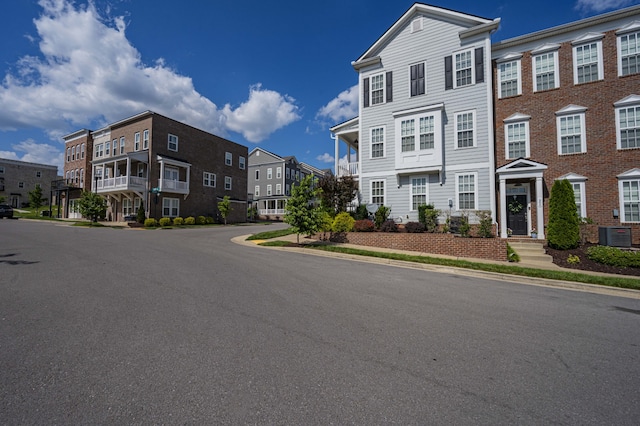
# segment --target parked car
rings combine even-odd
[[[12,206],[5,204],[0,204],[0,218],[5,218],[5,217],[9,218],[13,218],[13,210]]]

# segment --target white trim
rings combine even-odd
[[[162,217],[180,217],[180,198],[173,198],[163,197],[162,202]],[[165,216],[165,208],[169,208],[169,214]],[[172,215],[174,208],[176,214]],[[165,207],[165,204],[169,205]]]
[[[636,149],[640,148],[640,143],[636,141],[636,146],[632,147],[622,147],[621,128],[620,114],[621,110],[633,110],[640,109],[640,99],[637,99],[637,96],[633,95],[624,99],[628,99],[633,97],[636,101],[636,103],[633,103],[626,101],[624,103],[621,101],[614,104],[615,108],[616,139],[616,146],[618,150]],[[634,127],[639,134],[640,132],[640,121],[636,121],[636,127]]]
[[[430,180],[429,175],[412,175],[409,179],[409,211],[414,212],[418,210],[416,207],[414,210],[413,199],[413,195],[425,195],[425,204],[429,204],[429,182]],[[413,194],[414,188],[413,183],[414,179],[425,179],[425,194]]]
[[[597,59],[597,73],[598,71],[597,79],[591,81],[599,81],[604,79],[604,61],[602,45],[602,41],[601,39],[604,35],[600,34],[600,39],[594,39],[592,38],[579,43],[577,40],[573,42],[572,53],[573,71],[574,81],[574,85],[583,84],[591,82],[579,82],[578,71],[577,54],[577,50],[582,47],[583,48],[588,45],[590,46],[594,44],[596,49]]]
[[[522,55],[519,55],[519,57],[510,61],[502,61],[497,64],[497,80],[498,96],[500,99],[505,98],[521,95],[522,93],[522,75],[521,70],[522,68],[521,63],[521,59]],[[515,69],[516,74],[517,92],[515,95],[511,95],[505,96],[502,92],[502,75],[501,68],[504,64],[505,67],[508,64],[515,64],[516,70]]]
[[[476,84],[475,68],[475,56],[473,48],[468,48],[454,52],[453,51],[452,58],[452,71],[453,87],[454,89],[463,87],[472,86]],[[456,56],[458,55],[465,54],[469,52],[470,59],[471,79],[470,83],[458,86],[457,78],[457,74],[458,70],[456,64],[457,66]],[[467,69],[466,67],[462,70]]]
[[[558,53],[557,49],[551,49],[547,50],[541,51],[535,54],[532,51],[531,61],[531,65],[533,80],[533,91],[536,92],[550,90],[555,89],[560,87],[559,70],[559,64]],[[537,84],[536,59],[542,55],[553,55],[553,64],[554,69],[553,71],[554,77],[554,87],[547,89],[539,89]]]
[[[386,126],[382,125],[383,126],[374,126],[369,129],[369,147],[368,145],[369,153],[369,159],[374,160],[380,159],[386,157],[387,145]],[[373,131],[378,129],[382,129],[382,155],[378,157],[373,157],[373,134],[372,136]],[[381,142],[376,142],[379,143]]]
[[[456,211],[465,210],[472,210],[474,211],[479,210],[478,200],[479,200],[478,176],[478,172],[467,172],[465,173],[455,173],[455,201],[454,203]],[[474,200],[474,208],[472,209],[465,208],[461,210],[459,203],[459,178],[466,176],[473,176]]]
[[[167,149],[170,151],[178,152],[178,144],[179,140],[178,136],[172,134],[168,134],[168,142]],[[172,137],[175,138],[175,149],[173,149],[171,148],[172,142]]]
[[[377,72],[369,76],[369,107],[376,105],[386,104],[386,70],[381,72]],[[374,93],[373,84],[373,78],[378,76],[382,76],[382,98],[381,102],[373,103],[373,91]],[[377,91],[381,89],[376,89]]]
[[[476,109],[472,110],[462,111],[454,113],[454,150],[460,149],[477,148],[477,124]],[[470,146],[460,147],[458,137],[458,123],[459,117],[464,114],[472,114],[472,145]]]
[[[625,208],[624,191],[624,183],[628,183],[630,184],[633,182],[637,183],[638,191],[640,191],[640,169],[633,169],[633,170],[625,173],[625,174],[634,171],[638,172],[636,176],[630,174],[624,178],[620,178],[621,175],[617,176],[619,177],[618,185],[619,195],[620,219],[620,223],[640,223],[640,221],[635,221],[631,220],[627,221],[625,218],[626,214]],[[640,204],[640,200],[629,200],[634,202],[634,204]]]
[[[408,75],[407,79],[409,83],[408,90],[409,99],[415,98],[421,96],[427,95],[428,92],[427,87],[427,64],[425,60],[413,63],[409,64],[407,69]],[[422,64],[424,68],[424,93],[420,94],[412,95],[411,92],[411,67]]]
[[[629,74],[623,74],[622,61],[623,57],[622,52],[622,37],[627,37],[635,32],[636,40],[640,40],[640,21],[635,21],[623,29],[616,32],[617,37],[616,41],[617,57],[618,75],[619,77],[636,74],[637,73]],[[640,52],[636,53],[640,55]]]
[[[386,179],[382,178],[384,179],[373,179],[369,180],[369,203],[373,204],[373,183],[376,182],[382,182],[382,195],[383,201],[384,202],[379,205],[384,205],[386,206],[387,193],[386,188]]]
[[[225,176],[225,180],[224,187],[225,190],[232,190],[232,177],[228,176]],[[227,189],[227,185],[228,183],[228,187]]]
[[[582,107],[578,107],[574,105],[570,105],[557,112],[556,113],[556,123],[557,145],[557,149],[558,155],[569,155],[582,154],[587,152],[586,130],[585,115],[586,108]],[[580,128],[580,152],[574,152],[562,153],[562,143],[561,122],[572,117],[574,118],[579,118]]]
[[[230,166],[234,165],[233,164],[233,154],[230,152],[225,152],[225,157],[224,162],[225,160],[225,165]]]
[[[531,156],[530,151],[530,138],[529,119],[522,119],[517,121],[513,120],[508,121],[508,123],[505,119],[504,130],[504,134],[505,156],[506,159],[516,159],[521,157],[511,157],[509,154],[509,126],[524,125],[524,131],[525,153],[524,158],[528,158]]]

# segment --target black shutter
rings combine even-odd
[[[392,72],[390,71],[386,73],[386,79],[385,77],[386,83],[386,102],[392,102],[393,97],[392,90]]]
[[[365,78],[363,81],[363,91],[364,107],[368,107],[369,105],[369,78]]]
[[[417,95],[421,95],[425,93],[425,63],[420,63],[422,64],[418,64],[417,68],[418,70],[418,74],[417,79],[418,77],[417,88],[418,86]]]
[[[418,84],[417,79],[418,81],[417,70],[417,65],[414,65],[410,67],[410,84],[411,96],[415,96],[418,94],[418,90],[417,86]]]
[[[452,56],[448,56],[446,57],[445,58],[445,90],[453,89],[453,79],[452,60]]]
[[[484,82],[484,61],[483,48],[482,47],[475,49],[475,71],[476,83],[480,83]]]

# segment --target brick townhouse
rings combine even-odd
[[[80,130],[64,137],[66,148],[64,175],[66,187],[79,190],[63,191],[68,194],[64,210],[67,217],[78,215],[77,204],[82,190],[91,190],[103,196],[107,201],[108,206],[107,219],[114,221],[130,220],[142,206],[145,210],[146,216],[158,219],[162,217],[218,216],[217,202],[227,195],[232,200],[232,210],[227,221],[234,222],[246,221],[247,201],[247,147],[206,132],[151,111],[146,112],[115,122],[95,131]]]
[[[492,45],[494,92],[498,220],[502,237],[507,237],[507,227],[516,235],[531,235],[533,230],[538,230],[538,238],[545,238],[544,227],[548,219],[549,192],[556,179],[568,179],[573,186],[579,216],[591,219],[600,226],[631,226],[634,244],[640,241],[640,5],[498,42]]]

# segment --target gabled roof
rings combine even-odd
[[[261,152],[266,154],[274,158],[275,160],[280,161],[284,161],[284,158],[283,158],[276,154],[266,150],[262,148],[256,147],[249,154],[250,159],[255,154],[258,152]]]
[[[379,61],[376,54],[380,47],[396,36],[397,32],[405,26],[417,14],[423,14],[436,19],[441,19],[454,22],[467,29],[461,33],[461,38],[475,35],[478,31],[468,31],[471,29],[476,28],[482,32],[490,32],[496,30],[499,24],[500,18],[493,20],[455,11],[453,10],[421,3],[414,3],[384,34],[355,61],[352,62],[352,66],[357,70],[362,67]]]
[[[522,175],[531,176],[538,175],[542,176],[542,172],[548,168],[548,166],[542,163],[522,158],[520,158],[502,166],[496,170],[497,175],[498,174],[512,175],[512,177],[516,177],[516,175]]]

